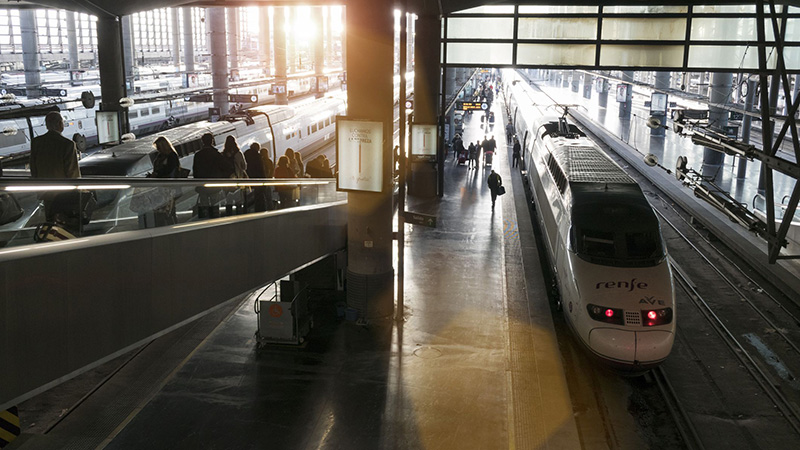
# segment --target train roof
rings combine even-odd
[[[551,153],[558,163],[570,183],[608,183],[635,184],[635,181],[616,164],[595,147],[591,145],[589,140],[582,142],[575,142],[580,145],[562,145],[554,146]],[[579,138],[575,141],[584,141]]]

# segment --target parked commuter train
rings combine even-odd
[[[197,121],[207,117],[211,103],[190,101],[186,98],[176,98],[169,100],[159,100],[136,103],[129,108],[130,131],[137,136],[141,136],[180,125]],[[43,116],[23,117],[0,120],[0,157],[26,154],[30,151],[31,129],[34,137],[46,133]],[[62,103],[57,103],[65,120],[65,129],[62,134],[68,137],[78,134],[84,136],[87,146],[97,145],[97,133],[95,119],[95,110],[86,110],[76,101]],[[273,101],[274,95],[269,92],[271,83],[249,84],[245,82],[231,84],[230,94],[254,94],[258,96],[258,104],[262,105]],[[287,80],[287,89],[291,98],[313,92],[315,76],[310,72],[290,76]],[[56,104],[47,99],[34,101],[21,101],[0,105],[0,109],[20,109],[33,104],[41,105]],[[329,80],[329,89],[338,86],[340,70],[330,70],[325,72]],[[82,90],[94,90],[87,87]]]
[[[534,103],[544,104],[524,79],[514,83],[516,73],[508,70],[503,75],[516,132],[524,146],[526,175],[537,211],[545,246],[553,268],[564,317],[580,343],[593,355],[612,368],[627,373],[642,373],[664,361],[672,349],[676,330],[676,318],[673,279],[657,216],[637,184],[590,139],[564,116],[545,115]]]
[[[300,107],[271,105],[248,109],[217,122],[202,121],[159,132],[150,136],[101,150],[79,161],[82,176],[142,176],[153,170],[152,162],[157,154],[152,144],[158,136],[163,136],[169,139],[180,156],[182,167],[192,168],[194,155],[201,147],[200,137],[206,133],[213,133],[218,148],[230,134],[235,137],[243,152],[253,141],[268,149],[275,160],[290,147],[298,151],[305,159],[335,139],[335,116],[345,114],[345,101],[336,97],[328,97],[311,102]]]

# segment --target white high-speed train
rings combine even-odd
[[[606,365],[624,372],[641,373],[661,363],[670,353],[675,338],[676,321],[673,279],[657,216],[637,184],[590,139],[564,116],[547,115],[535,105],[536,100],[545,101],[513,71],[505,71],[504,79],[516,132],[524,144],[525,165],[546,247],[555,275],[564,317],[581,344]]]

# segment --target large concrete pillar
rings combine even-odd
[[[118,111],[120,118],[120,134],[129,132],[127,109],[120,106],[120,99],[126,96],[125,81],[125,75],[123,67],[121,20],[117,17],[99,16],[96,23],[98,40],[98,48],[99,72],[101,84],[101,93],[102,101],[99,109],[106,111]]]
[[[665,91],[669,89],[670,85],[670,72],[666,71],[660,71],[655,73],[655,89],[661,91]],[[651,129],[651,136],[664,136],[666,131],[667,130],[662,127]],[[666,124],[666,112],[662,113],[656,113],[652,115],[659,119],[662,124]],[[667,96],[667,106],[669,101]]]
[[[632,96],[634,75],[634,71],[623,71],[622,74],[622,79],[624,83],[628,85],[626,98],[624,102],[619,102],[619,117],[630,117],[632,110]]]
[[[314,65],[317,82],[324,76],[325,62],[324,47],[323,20],[322,7],[312,7],[312,19],[318,32],[314,43]],[[320,98],[324,96],[324,91],[318,90],[316,94],[316,98]]]
[[[286,47],[285,7],[275,7],[273,19],[274,31],[273,39],[274,45],[273,51],[275,70],[275,85],[281,85],[286,86],[287,74]],[[288,105],[288,91],[275,94],[275,104],[284,105]]]
[[[722,132],[727,124],[728,119],[726,110],[714,105],[717,104],[725,104],[729,102],[729,95],[731,91],[732,79],[732,73],[713,73],[711,77],[709,100],[711,104],[709,107],[709,120],[710,128],[718,132]],[[712,150],[708,148],[704,148],[703,165],[703,176],[715,177],[719,171],[719,169],[724,162],[725,154],[721,152]]]
[[[274,73],[271,69],[271,46],[270,31],[269,8],[265,6],[259,7],[259,49],[260,61],[262,62],[266,75],[268,76]]]
[[[580,88],[580,73],[572,69],[571,74],[571,90],[576,93],[579,92]]]
[[[298,71],[297,58],[297,54],[294,36],[290,36],[285,40],[286,55],[288,67],[287,66],[288,74],[293,74]],[[287,7],[285,10],[286,18],[292,35],[294,34],[296,24],[294,15],[294,11],[292,7]]]
[[[182,9],[183,23],[183,31],[184,61],[186,73],[195,71],[194,62],[193,25],[192,18],[192,7],[183,7]]]
[[[122,56],[124,63],[124,71],[127,84],[131,92],[135,92],[134,70],[135,60],[135,51],[130,18],[130,14],[121,18],[122,36]]]
[[[325,6],[325,20],[326,24],[325,31],[325,66],[329,68],[333,66],[333,50],[332,27],[332,6]]]
[[[229,86],[226,45],[225,9],[221,7],[213,7],[207,9],[207,15],[211,62],[214,107],[219,108],[221,114],[225,114],[229,113],[228,91]]]
[[[238,8],[234,7],[226,8],[227,12],[227,42],[229,61],[229,69],[238,69],[238,43],[238,32],[237,28],[238,20]]]
[[[179,13],[177,8],[170,8],[170,14],[172,33],[171,37],[172,49],[172,56],[174,65],[177,71],[180,71],[181,62],[180,51],[180,36]]]
[[[745,111],[752,112],[757,90],[758,80],[754,79],[747,79],[746,81],[747,91],[745,101]],[[742,122],[742,142],[749,143],[752,123],[752,117],[749,115],[744,115]],[[738,178],[744,178],[746,174],[747,158],[739,158],[739,161],[737,175]]]
[[[369,319],[381,317],[391,317],[394,311],[392,252],[393,245],[392,226],[392,188],[393,78],[393,59],[394,27],[393,4],[392,0],[350,0],[346,9],[346,26],[348,53],[347,65],[348,69],[348,116],[383,122],[383,184],[381,193],[363,192],[349,192],[348,197],[348,242],[347,303]]]
[[[25,75],[26,91],[28,98],[40,97],[42,93],[40,66],[39,46],[35,12],[33,9],[23,9],[19,11],[20,17],[20,26],[23,54],[23,63]]]
[[[78,70],[80,67],[78,52],[77,36],[75,14],[73,11],[66,11],[67,36],[68,38],[69,66],[71,70]]]
[[[346,66],[347,57],[346,59],[347,53],[347,44],[346,46],[347,37],[346,32],[342,31],[340,34],[341,58],[342,69],[347,71],[347,64]],[[341,12],[341,23],[346,23],[346,7],[340,8]]]
[[[412,45],[414,60],[414,123],[425,124],[439,124],[439,103],[438,98],[441,82],[440,65],[440,45]],[[411,167],[414,171],[412,179],[421,185],[415,186],[415,192],[422,196],[432,196],[443,193],[444,173],[444,160],[446,156],[447,147],[445,142],[439,149],[439,154],[437,158],[438,165],[435,169],[427,162],[425,166]],[[441,32],[441,27],[437,8],[433,2],[424,2],[418,11],[417,21],[409,20],[409,29],[416,31],[416,39],[423,43],[437,42]],[[450,115],[450,129],[453,130],[452,115]],[[451,141],[454,133],[450,132]],[[440,123],[444,124],[444,117]],[[435,186],[432,190],[431,185]]]

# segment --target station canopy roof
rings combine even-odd
[[[775,1],[776,11],[774,18],[768,1],[659,0],[655,1],[634,0],[588,1],[550,0],[515,2],[507,0],[395,0],[397,5],[408,5],[412,12],[419,12],[424,4],[426,14],[443,15],[442,63],[447,66],[570,68],[574,69],[751,72],[776,69],[780,64],[778,54],[783,55],[786,72],[800,73],[800,0]],[[51,7],[89,13],[99,17],[120,16],[153,9],[174,6],[220,7],[259,6],[347,5],[347,0],[195,0],[34,0],[15,3],[16,7]],[[766,13],[761,28],[756,5],[761,5]]]
[[[87,13],[100,16],[105,15],[123,16],[137,12],[167,7],[188,6],[209,7],[260,6],[346,5],[348,0],[199,0],[195,1],[179,0],[130,0],[126,1],[114,0],[34,0],[10,3],[7,7],[49,7]],[[692,4],[713,5],[728,5],[755,4],[745,1],[663,0],[659,1],[631,0],[602,1],[582,0],[573,1],[565,0],[533,1],[490,0],[397,0],[397,4],[408,4],[413,11],[416,5],[423,3],[431,3],[436,5],[441,15],[446,15],[483,6],[511,5],[607,6],[612,4],[618,6],[631,6],[652,4],[667,5],[688,5]],[[800,0],[776,0],[777,5],[792,5],[800,7]]]

